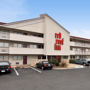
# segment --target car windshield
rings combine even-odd
[[[89,59],[83,59],[83,61],[90,61]]]
[[[0,62],[0,65],[9,65],[9,63],[7,62]]]
[[[82,59],[82,61],[86,61],[86,59]]]

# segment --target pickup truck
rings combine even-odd
[[[11,73],[11,66],[9,62],[7,61],[0,61],[0,73],[2,73],[6,72]]]

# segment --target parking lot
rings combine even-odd
[[[4,74],[0,75],[0,90],[90,90],[90,68],[77,69],[61,70],[45,70],[41,72],[41,73],[31,68],[26,68],[28,69],[17,69],[17,72],[20,74],[17,76],[15,71],[13,69],[11,74]]]

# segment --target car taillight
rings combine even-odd
[[[44,66],[47,66],[45,63]]]
[[[7,67],[10,69],[11,69],[11,66]]]

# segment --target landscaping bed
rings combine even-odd
[[[65,67],[59,66],[54,66],[53,69],[71,69],[80,68],[84,68],[84,66],[82,65],[73,64],[69,64]]]

